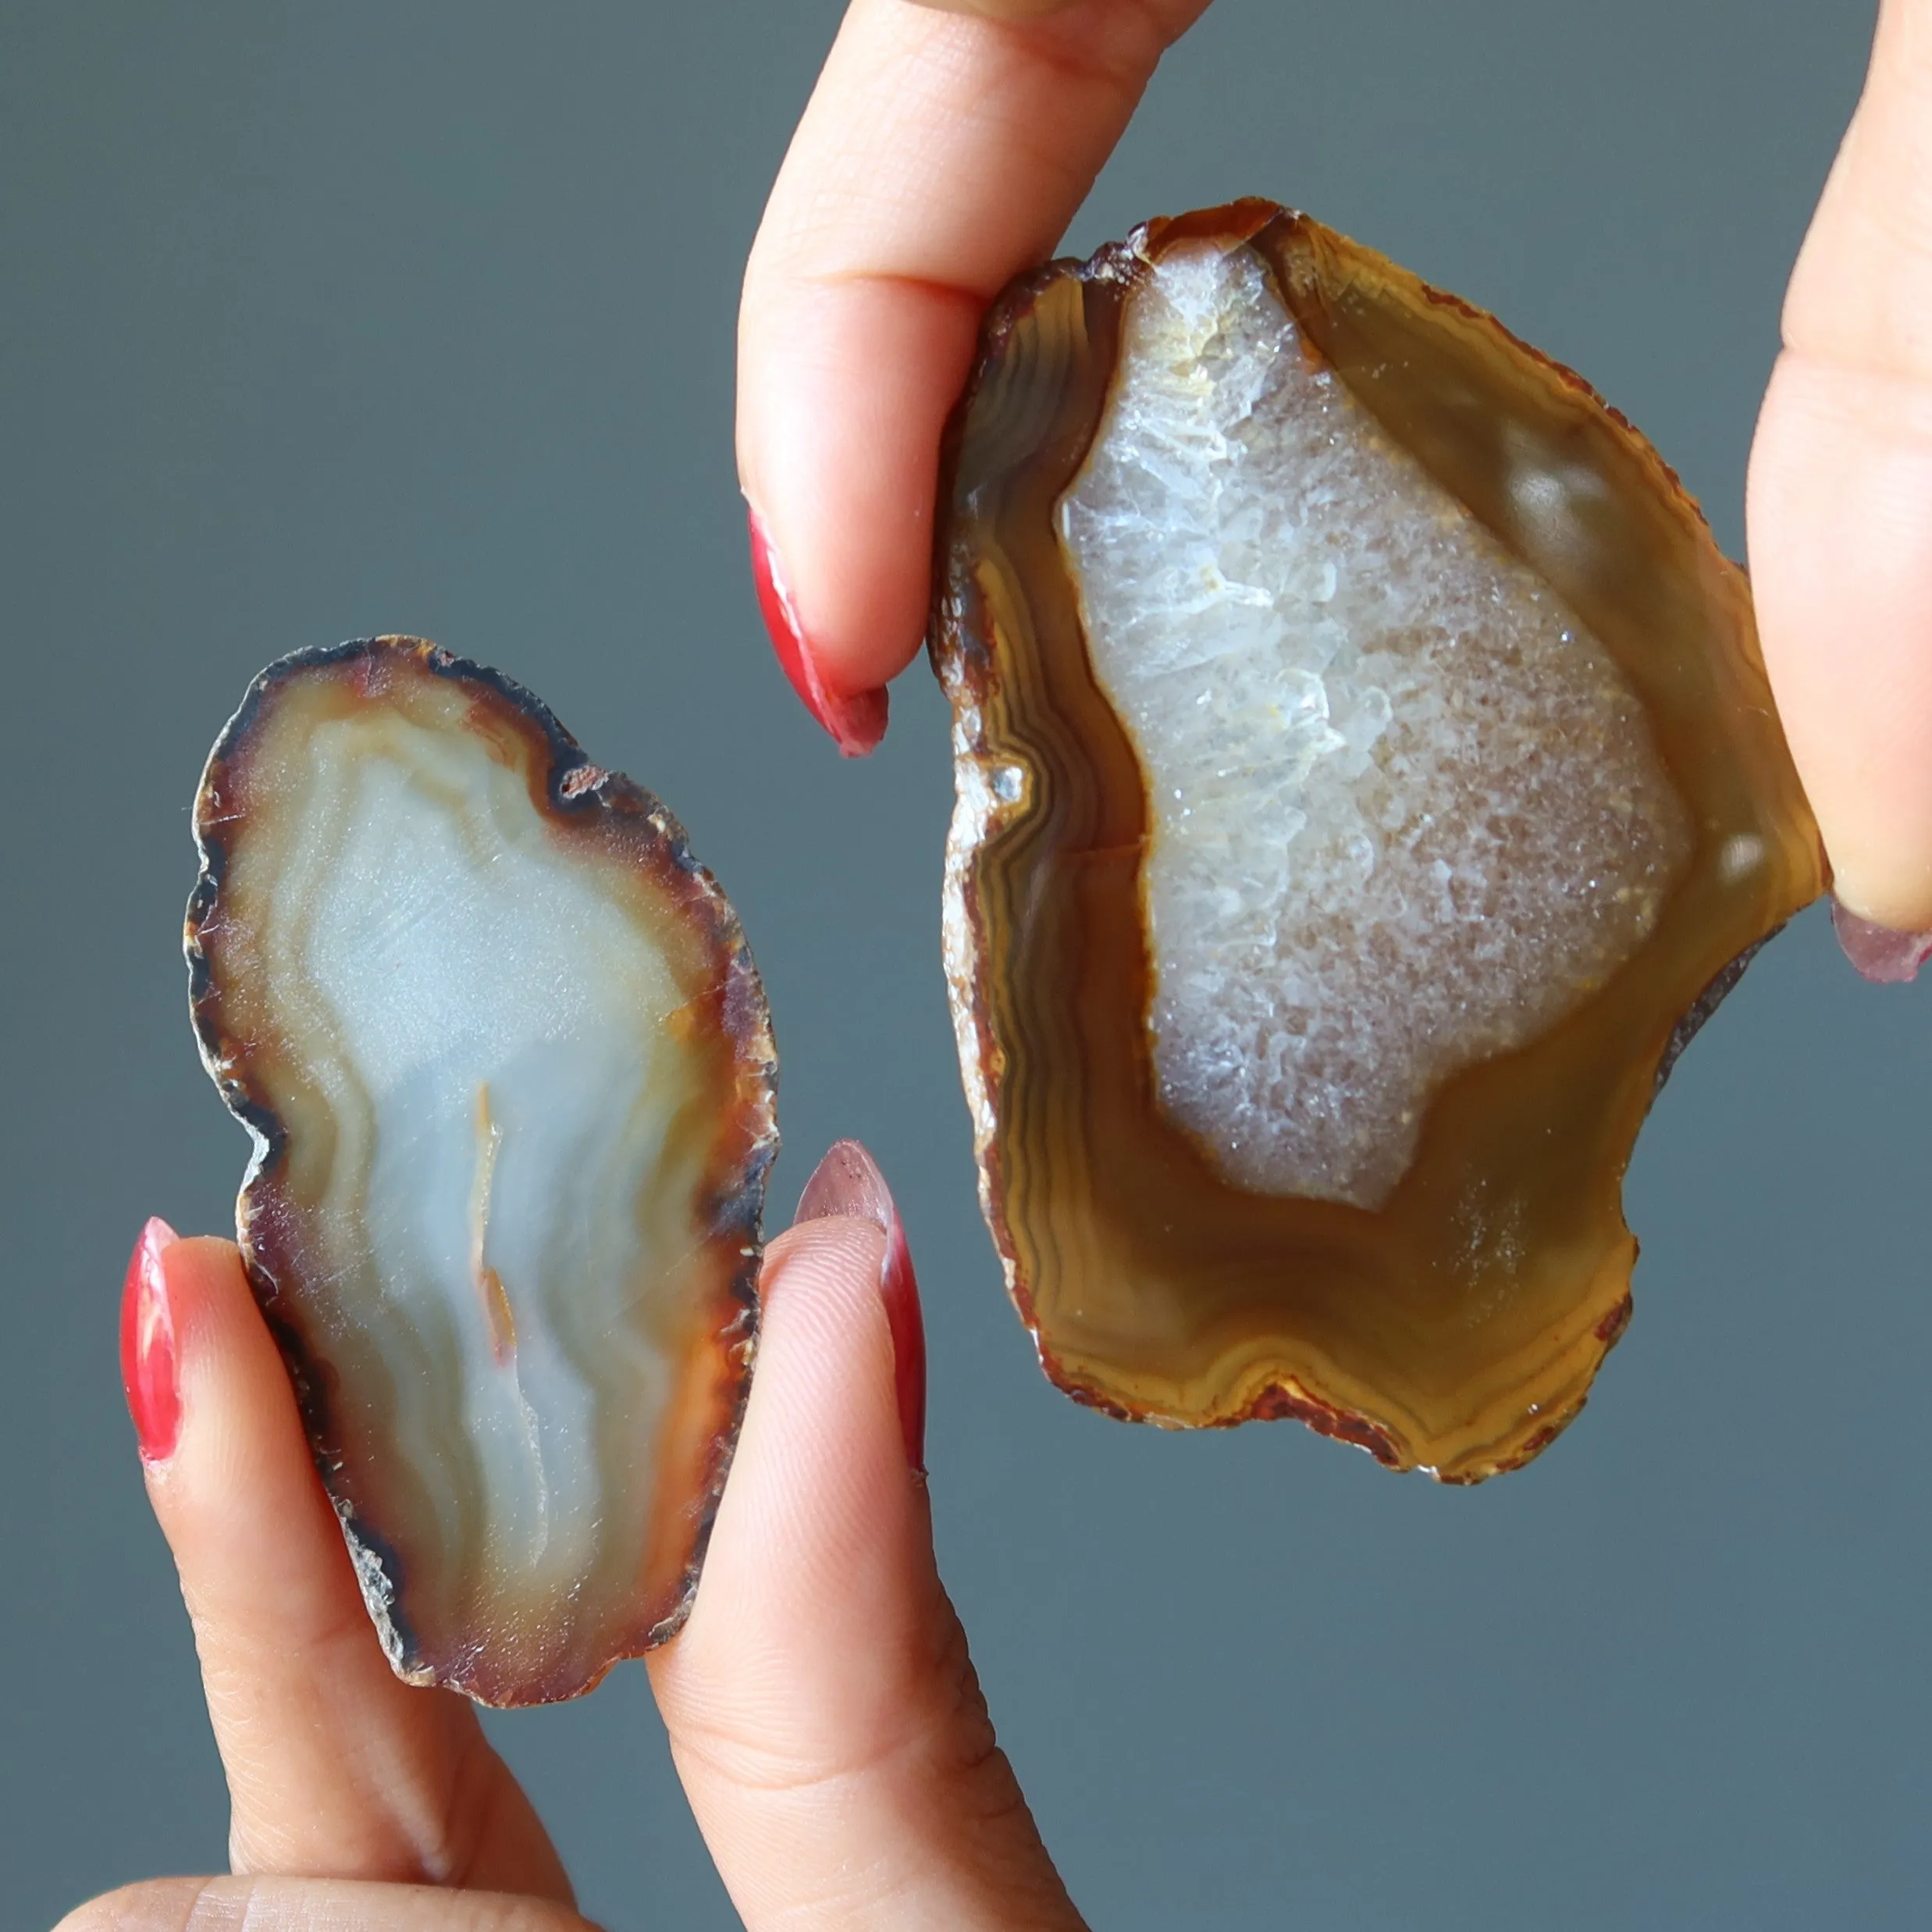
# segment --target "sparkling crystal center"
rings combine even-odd
[[[1162,1104],[1236,1186],[1378,1207],[1407,1169],[1429,1096],[1460,1069],[1530,1041],[1586,999],[1640,945],[1690,850],[1690,828],[1635,695],[1608,653],[1559,598],[1388,438],[1337,378],[1308,352],[1258,256],[1207,244],[1170,251],[1129,298],[1119,370],[1100,433],[1060,512],[1095,672],[1138,752],[1153,819],[1144,881],[1156,979],[1150,1019]]]

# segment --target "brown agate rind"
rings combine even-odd
[[[958,798],[947,869],[945,952],[986,1213],[1013,1298],[1051,1379],[1073,1397],[1122,1418],[1192,1427],[1291,1414],[1393,1465],[1469,1482],[1528,1461],[1571,1419],[1627,1318],[1635,1245],[1621,1215],[1621,1179],[1660,1073],[1741,959],[1824,886],[1823,854],[1771,705],[1742,575],[1718,552],[1696,507],[1648,443],[1575,375],[1525,346],[1489,317],[1301,215],[1254,200],[1148,226],[1087,262],[1058,262],[1014,284],[996,306],[946,445],[932,656],[953,708]],[[1130,296],[1171,250],[1204,244],[1254,252],[1311,353],[1410,457],[1590,628],[1633,692],[1683,813],[1687,850],[1642,945],[1576,1009],[1526,1044],[1456,1072],[1431,1094],[1411,1165],[1375,1208],[1236,1187],[1162,1106],[1152,1065],[1145,873],[1152,820],[1137,744],[1103,691],[1083,628],[1082,592],[1057,521],[1109,407]]]
[[[775,1132],[775,1059],[765,999],[736,916],[664,806],[624,777],[592,765],[541,702],[510,679],[415,639],[385,638],[295,653],[262,673],[212,751],[194,809],[202,870],[186,920],[193,1016],[206,1066],[257,1146],[237,1208],[249,1279],[285,1357],[314,1451],[386,1651],[400,1675],[503,1706],[568,1698],[678,1629],[689,1607],[742,1407],[755,1339],[760,1212]]]

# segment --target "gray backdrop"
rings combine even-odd
[[[1867,989],[1840,962],[1815,912],[1769,952],[1675,1076],[1637,1155],[1628,1204],[1644,1245],[1635,1322],[1581,1424],[1528,1473],[1451,1493],[1283,1424],[1195,1439],[1129,1430],[1073,1407],[1037,1377],[980,1225],[939,973],[936,879],[949,788],[941,705],[922,669],[905,679],[883,753],[841,767],[775,671],[753,611],[730,452],[731,334],[738,274],[768,182],[835,23],[831,0],[124,3],[3,0],[0,18],[0,616],[5,649],[5,1324],[0,1353],[0,1932],[43,1927],[88,1891],[143,1874],[222,1866],[226,1807],[169,1563],[145,1508],[115,1367],[117,1284],[142,1216],[222,1229],[245,1151],[190,1050],[176,931],[192,869],[186,812],[204,749],[258,664],[290,647],[386,628],[422,632],[528,680],[602,759],[663,792],[740,906],[770,987],[785,1061],[781,1212],[831,1137],[863,1135],[898,1189],[927,1293],[933,1368],[931,1463],[941,1550],[1006,1743],[1076,1898],[1102,1929],[1340,1922],[1369,1928],[1916,1926],[1928,1728],[1925,1235],[1928,990]],[[1736,547],[1745,456],[1788,267],[1863,68],[1866,0],[1223,0],[1169,62],[1070,240],[1083,251],[1140,217],[1254,191],[1294,201],[1482,303],[1591,377],[1658,442]],[[628,1667],[585,1704],[492,1722],[560,1838],[589,1910],[623,1931],[734,1923],[673,1781],[642,1670]]]

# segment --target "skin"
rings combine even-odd
[[[751,1932],[858,1932],[876,1927],[1052,1932],[1079,1926],[994,1735],[933,1557],[928,1500],[902,1443],[875,1225],[837,1215],[793,1229],[770,1251],[759,1375],[692,1618],[649,1666],[679,1771],[709,1845]],[[747,269],[741,328],[739,461],[745,494],[770,536],[817,676],[835,696],[881,687],[912,658],[924,622],[938,443],[987,301],[1013,273],[1049,254],[1130,115],[1162,52],[1202,12],[1205,0],[968,0],[946,7],[854,0],[777,183]],[[556,1932],[585,1926],[543,1828],[461,1699],[403,1688],[383,1663],[308,1456],[283,1372],[228,1244],[197,1240],[166,1251],[185,1418],[175,1453],[148,1472],[151,1498],[179,1565],[233,1806],[232,1877],[154,1881],[81,1907],[61,1932]],[[1867,86],[1796,269],[1750,471],[1749,542],[1766,653],[1786,726],[1849,906],[1894,927],[1932,927],[1932,2],[1885,0]]]
[[[907,1457],[881,1276],[885,1237],[874,1221],[836,1214],[794,1227],[768,1251],[758,1372],[696,1603],[683,1632],[647,1660],[681,1779],[732,1898],[752,1932],[946,1927],[949,1932],[1077,1932],[1080,1927],[993,1734],[959,1623],[937,1574],[926,1485]],[[383,1660],[303,1435],[288,1382],[230,1242],[180,1240],[161,1254],[175,1336],[182,1421],[172,1453],[144,1467],[150,1500],[176,1560],[231,1798],[231,1878],[155,1880],[99,1898],[68,1917],[60,1932],[197,1932],[245,1924],[251,1932],[553,1932],[582,1927],[564,1871],[532,1808],[460,1695],[402,1685]]]
[[[1203,12],[1206,0],[1088,0],[948,10],[895,0],[853,0],[774,186],[746,268],[739,327],[738,450],[741,483],[775,551],[806,649],[829,693],[855,696],[881,685],[906,667],[923,636],[928,596],[938,451],[945,419],[967,375],[984,308],[1018,269],[1048,257],[1128,120],[1163,51]]]
[[[1884,0],[1867,81],[1792,276],[1784,314],[1784,348],[1767,391],[1752,458],[1748,492],[1749,550],[1767,662],[1793,753],[1823,830],[1840,898],[1859,916],[1904,931],[1932,928],[1932,5],[1927,0]]]
[[[1048,256],[1129,117],[1161,53],[1204,9],[1193,0],[1073,0],[1060,6],[978,5],[946,12],[894,0],[855,0],[781,173],[748,266],[740,326],[740,479],[781,563],[806,649],[826,690],[850,696],[884,685],[909,662],[923,634],[939,432],[968,368],[978,315],[1012,275]],[[1766,397],[1749,479],[1749,547],[1767,664],[1799,768],[1817,813],[1843,902],[1863,917],[1904,930],[1932,928],[1932,0],[1884,0],[1868,82],[1797,265],[1784,314],[1785,347]]]

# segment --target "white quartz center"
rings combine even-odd
[[[1204,243],[1172,251],[1128,298],[1120,367],[1099,435],[1060,512],[1095,672],[1140,755],[1153,817],[1144,881],[1156,980],[1150,1019],[1162,1102],[1236,1186],[1378,1207],[1410,1165],[1429,1098],[1455,1071],[1534,1039],[1602,984],[1646,937],[1689,850],[1689,827],[1633,692],[1606,651],[1553,592],[1388,437],[1333,374],[1308,352],[1258,256]]]

